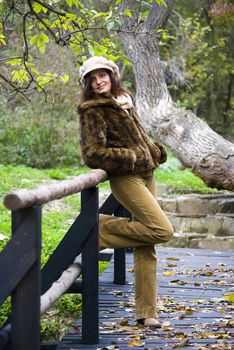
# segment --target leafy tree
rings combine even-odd
[[[125,16],[121,16],[123,29],[120,34],[121,39],[129,58],[133,63],[133,69],[135,74],[137,95],[136,96],[137,106],[145,126],[153,137],[157,137],[170,147],[173,152],[180,160],[185,167],[191,167],[194,173],[203,179],[209,186],[219,188],[234,190],[234,170],[233,166],[234,154],[234,145],[213,131],[204,121],[200,119],[191,111],[179,108],[173,101],[169,93],[160,61],[160,42],[175,1],[171,0],[166,1],[167,6],[160,6],[155,2],[143,20],[139,15],[139,3],[132,0],[123,0],[120,5],[120,12],[124,8],[128,8],[132,14],[138,14],[129,18]]]
[[[40,59],[42,55],[46,55],[48,46],[53,42],[60,46],[64,47],[73,51],[75,55],[75,64],[79,64],[89,55],[100,55],[107,56],[112,59],[118,59],[121,52],[118,50],[117,45],[106,36],[101,37],[99,40],[95,40],[95,32],[100,31],[105,34],[112,28],[113,24],[112,18],[113,10],[111,9],[105,12],[99,12],[93,9],[87,9],[83,3],[77,0],[55,1],[45,0],[47,1],[6,1],[0,0],[0,14],[1,18],[0,27],[0,43],[2,51],[2,56],[0,60],[1,69],[0,78],[3,82],[1,93],[6,95],[14,92],[19,93],[28,99],[28,93],[35,89],[46,93],[46,87],[55,81],[60,80],[66,84],[69,79],[69,75],[60,71],[54,72],[39,69]]]
[[[201,117],[206,120],[217,132],[229,137],[234,136],[232,133],[232,121],[234,116],[234,112],[232,100],[234,95],[233,90],[233,83],[234,50],[232,43],[234,39],[234,32],[233,28],[234,16],[233,6],[226,1],[206,1],[200,3],[194,2],[191,9],[191,2],[187,2],[181,1],[176,3],[175,11],[169,24],[170,35],[165,40],[161,42],[161,55],[165,69],[167,81],[173,98],[186,108],[190,108]]]

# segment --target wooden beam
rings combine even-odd
[[[104,170],[100,169],[95,169],[88,173],[77,176],[67,180],[59,181],[55,184],[43,185],[36,189],[32,190],[22,189],[12,192],[8,194],[4,197],[4,204],[8,209],[13,210],[29,207],[36,203],[39,204],[44,204],[56,199],[60,199],[73,194],[78,193],[87,188],[94,187],[103,181],[107,180],[107,174]]]
[[[41,298],[41,305],[40,310],[41,314],[45,313],[48,309],[50,307],[62,296],[78,277],[81,273],[81,258],[82,257],[78,256],[72,265],[70,265],[68,269],[64,271],[59,279],[53,283],[49,290],[42,295]]]

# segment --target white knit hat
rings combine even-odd
[[[86,60],[80,68],[79,71],[80,80],[82,84],[84,83],[84,79],[85,75],[94,70],[102,68],[110,70],[119,78],[120,77],[119,70],[118,66],[112,61],[105,58],[106,57],[98,56],[93,56]]]

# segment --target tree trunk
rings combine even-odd
[[[120,10],[129,9],[132,11],[132,17],[122,16],[122,30],[120,34],[121,39],[130,60],[132,61],[136,84],[136,103],[139,114],[146,129],[150,135],[159,139],[170,148],[177,158],[187,167],[191,168],[194,173],[198,176],[209,186],[234,191],[234,144],[226,140],[212,130],[206,123],[191,112],[177,107],[172,100],[167,87],[162,69],[160,65],[159,48],[159,40],[158,29],[164,27],[174,4],[174,0],[167,0],[168,7],[159,7],[156,3],[152,8],[151,12],[145,22],[140,21],[133,15],[138,13],[138,2],[131,0],[122,0]]]

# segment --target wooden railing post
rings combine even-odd
[[[122,285],[126,284],[126,249],[124,248],[114,249],[114,283],[117,284]],[[121,204],[118,209],[115,211],[115,215],[128,218],[131,218],[131,215],[127,209],[125,209]]]
[[[24,251],[25,255],[29,254],[36,255],[36,260],[14,290],[12,294],[12,305],[11,328],[11,341],[10,350],[40,350],[40,268],[41,238],[41,207],[36,205],[32,207],[12,212],[12,235],[17,231],[27,240],[31,240],[32,242],[33,251]],[[23,223],[27,217],[27,224]],[[22,262],[24,258],[22,255]]]
[[[126,282],[126,265],[125,252],[125,248],[121,248],[119,249],[115,249],[114,252],[114,283],[117,284],[124,285]],[[100,214],[104,214],[111,215],[114,213],[115,216],[118,216],[131,218],[131,215],[128,210],[127,210],[119,203],[115,197],[111,194],[104,203],[99,210]]]
[[[99,279],[98,258],[98,189],[93,187],[82,191],[81,196],[81,209],[87,211],[87,216],[86,221],[89,222],[89,220],[95,219],[96,223],[90,234],[84,243],[82,249],[82,343],[89,344],[96,344],[99,340],[99,321],[98,298]],[[87,201],[92,199],[87,209],[86,205]]]
[[[126,259],[125,248],[114,249],[114,284],[122,285],[126,284]]]

